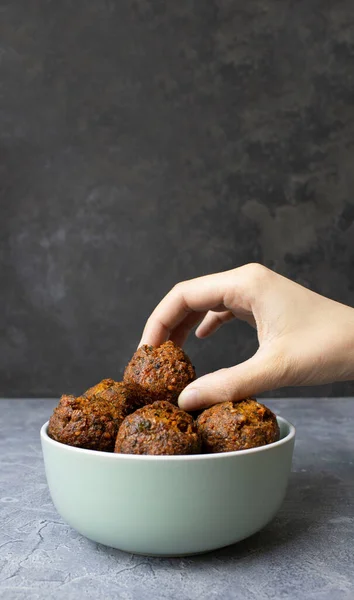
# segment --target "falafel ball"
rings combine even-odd
[[[100,395],[101,393],[110,388],[116,383],[113,379],[108,378],[102,380],[97,384],[93,386],[84,392],[82,395],[89,399],[93,399],[95,397]]]
[[[89,397],[84,396],[76,397],[68,395],[62,396],[50,419],[48,429],[48,435],[55,440],[68,445],[100,451],[113,452],[116,436],[119,428],[125,417],[141,405],[139,398],[131,386],[126,386],[122,383],[111,380],[113,384],[109,387],[101,383],[96,386],[96,393],[92,394],[92,387],[88,392]]]
[[[254,399],[248,398],[240,401],[229,401],[216,404],[205,410],[198,417],[196,423],[202,440],[203,452],[210,453],[227,452],[252,448],[272,443],[279,439],[279,427],[274,413],[268,408]]]
[[[174,455],[197,454],[201,449],[201,443],[196,424],[191,415],[173,405],[167,401],[158,401],[143,407],[126,417],[119,429],[116,441],[114,452],[126,454],[155,455]]]
[[[194,380],[196,376],[194,368],[190,360],[183,350],[171,341],[167,341],[157,348],[147,345],[141,346],[135,353],[126,368],[124,374],[124,383],[129,383],[137,386],[142,397],[144,397],[147,404],[157,401],[168,401],[173,404],[177,405],[178,396],[186,386]]]
[[[88,389],[83,395],[85,397],[90,400],[104,400],[115,404],[120,410],[124,419],[129,414],[145,404],[144,398],[140,396],[137,387],[131,384],[126,384],[122,382],[118,382],[111,379],[105,379],[96,385]]]

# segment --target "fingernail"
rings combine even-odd
[[[179,397],[178,402],[180,408],[184,410],[192,410],[200,406],[200,401],[201,395],[199,389],[187,389],[182,391]]]

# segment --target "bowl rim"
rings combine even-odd
[[[288,444],[295,438],[296,429],[293,424],[283,417],[276,415],[278,424],[283,424],[288,428],[288,433],[281,439],[275,442],[253,448],[228,452],[196,454],[190,455],[149,455],[125,454],[80,448],[61,443],[49,437],[47,430],[48,428],[49,420],[43,424],[40,431],[40,435],[42,442],[53,446],[63,451],[98,457],[103,457],[108,460],[120,460],[135,461],[156,462],[177,461],[184,462],[212,460],[219,460],[239,456],[244,456],[250,454],[256,454],[262,452],[271,451],[273,448]]]

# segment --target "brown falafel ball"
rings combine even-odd
[[[139,409],[126,417],[119,429],[116,441],[114,452],[127,454],[162,455],[183,455],[200,453],[201,443],[196,424],[191,416],[173,405],[167,401],[158,401]]]
[[[65,395],[62,396],[49,421],[48,435],[57,441],[69,445],[84,448],[112,452],[114,448],[115,441],[118,430],[125,417],[141,405],[141,401],[133,388],[111,380],[104,380],[86,392],[83,396],[77,397]],[[107,381],[111,382],[110,386],[105,385]]]
[[[279,437],[279,427],[274,413],[268,408],[254,399],[248,398],[244,400],[231,402],[224,402],[214,405],[203,411],[196,421],[201,438],[204,452],[209,453],[227,452],[246,449],[261,446],[277,441]]]
[[[116,383],[113,379],[108,378],[102,380],[97,384],[93,386],[84,392],[82,395],[89,399],[93,399],[95,397],[100,395],[101,393],[110,388]]]
[[[167,341],[157,348],[147,345],[140,347],[135,353],[126,368],[124,374],[124,383],[129,383],[137,386],[141,395],[145,398],[146,403],[165,400],[177,405],[178,396],[186,386],[194,380],[196,376],[194,368],[190,360],[183,350],[171,341]]]
[[[106,401],[96,400],[90,400],[82,396],[78,397],[63,395],[61,398],[50,419],[48,429],[48,435],[55,440],[68,445],[95,450],[112,451],[119,425],[123,419],[119,409],[112,404]]]
[[[121,412],[124,418],[129,414],[145,404],[144,398],[140,396],[139,391],[136,386],[130,384],[126,384],[122,382],[117,382],[111,379],[105,379],[96,385],[88,389],[83,395],[85,397],[90,400],[104,400],[113,403]]]

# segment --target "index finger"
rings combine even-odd
[[[146,344],[157,346],[169,339],[173,331],[177,327],[193,312],[202,313],[209,310],[229,310],[235,298],[235,284],[237,284],[237,269],[233,270],[205,276],[193,279],[177,284],[162,300],[154,310],[146,323],[139,346]],[[249,311],[248,303],[241,297],[238,303],[240,309]],[[190,323],[194,320],[189,318]]]

